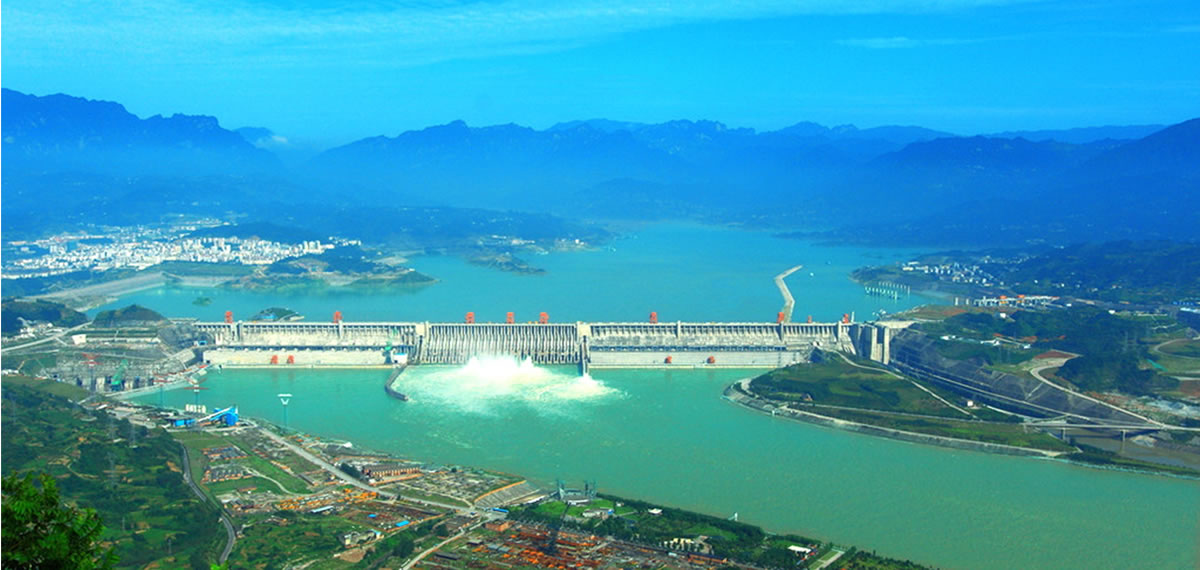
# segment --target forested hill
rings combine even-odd
[[[117,568],[208,568],[225,537],[217,523],[217,509],[193,495],[181,477],[182,447],[162,429],[148,429],[74,404],[65,399],[30,387],[49,382],[6,376],[3,388],[3,475],[46,472],[57,480],[60,493],[67,502],[97,511],[105,527],[102,540],[114,547],[119,559]]]
[[[1200,242],[1123,241],[1119,242],[1080,244],[1050,250],[1018,263],[989,267],[1002,276],[1012,289],[1034,294],[1068,295],[1112,301],[1171,302],[1187,299],[1200,300]]]

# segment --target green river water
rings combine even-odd
[[[725,385],[758,372],[733,370],[592,370],[593,378],[576,378],[573,368],[537,368],[498,357],[462,367],[412,367],[402,375],[396,387],[411,396],[409,403],[389,399],[382,390],[387,370],[229,369],[209,374],[199,401],[211,405],[238,405],[243,415],[283,422],[277,393],[290,392],[289,427],[425,461],[478,466],[517,473],[537,482],[597,480],[603,491],[739,519],[774,531],[799,533],[947,568],[1195,568],[1200,561],[1200,482],[899,442],[772,418],[737,407],[720,397]],[[126,296],[109,307],[137,302],[167,314],[217,320],[226,308],[245,316],[268,306],[283,305],[320,320],[337,308],[350,320],[456,320],[472,309],[484,320],[498,320],[510,309],[522,320],[546,309],[554,320],[641,320],[653,309],[665,320],[771,320],[781,303],[770,277],[799,262],[807,266],[788,280],[797,299],[796,316],[830,320],[853,310],[862,319],[879,310],[896,311],[925,301],[916,296],[896,301],[867,297],[846,276],[853,267],[903,258],[910,252],[821,247],[755,233],[686,226],[657,226],[595,251],[530,257],[549,274],[539,277],[504,274],[449,258],[415,258],[412,265],[441,279],[437,285],[405,292],[335,292],[315,290],[276,294],[168,287]],[[180,407],[194,398],[188,391],[167,391],[166,404]],[[197,295],[215,299],[210,307],[191,305]],[[158,393],[141,397],[142,402],[158,403]]]
[[[646,499],[721,516],[732,515],[774,531],[787,531],[859,546],[947,568],[1195,568],[1198,538],[1200,532],[1200,482],[1085,467],[1048,460],[994,455],[899,442],[779,419],[743,409],[721,398],[725,385],[756,372],[732,370],[592,370],[596,380],[575,378],[573,368],[532,368],[501,358],[465,367],[412,367],[396,383],[412,400],[403,403],[384,395],[385,370],[226,370],[209,374],[199,401],[213,405],[237,404],[242,414],[283,422],[278,393],[293,393],[288,412],[289,427],[435,463],[466,464],[522,474],[547,488],[557,477],[578,483],[594,478],[605,492]],[[165,392],[167,404],[180,407],[195,396],[183,390]],[[150,404],[159,401],[156,394],[141,398]]]

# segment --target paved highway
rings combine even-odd
[[[227,542],[219,558],[218,562],[224,564],[229,557],[236,542],[236,534],[232,522],[220,504],[217,504],[220,514],[220,520],[227,533]],[[186,446],[181,445],[183,459],[182,464],[183,478],[196,495],[204,502],[209,502],[210,498],[198,487],[192,478],[190,467],[190,459]]]

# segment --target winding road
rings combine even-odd
[[[228,559],[236,542],[236,534],[231,520],[221,505],[217,504],[220,514],[220,520],[226,531],[227,535],[227,541],[218,561],[220,564],[224,564]],[[190,469],[190,459],[187,448],[181,444],[183,462],[182,469],[184,480],[198,497],[205,502],[210,502],[211,500],[199,487],[193,480]]]
[[[1137,418],[1145,422],[1151,426],[1165,426],[1160,422],[1143,416],[1123,407],[1118,407],[1111,404],[1079,392],[1054,383],[1041,375],[1041,372],[1053,368],[1061,367],[1068,359],[1050,359],[1045,363],[1030,369],[1030,374],[1036,379],[1052,388],[1061,390],[1072,395],[1089,401],[1104,407],[1116,409],[1126,414]]]

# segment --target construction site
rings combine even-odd
[[[98,393],[119,392],[184,382],[205,375],[203,363],[196,349],[206,342],[205,336],[194,327],[191,320],[183,319],[160,324],[141,324],[125,327],[99,327],[89,324],[68,329],[50,328],[34,340],[22,343],[6,343],[3,352],[5,372],[33,375],[71,384]]]

